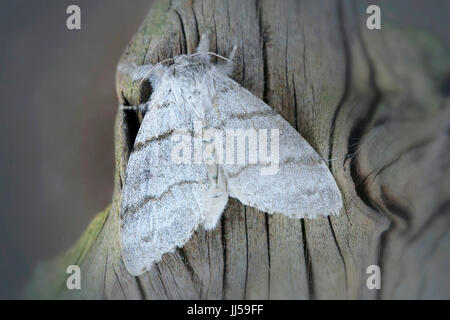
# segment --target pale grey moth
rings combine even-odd
[[[208,38],[203,35],[196,54],[175,56],[171,66],[155,65],[149,77],[153,90],[128,163],[122,197],[121,218],[121,242],[123,256],[127,270],[134,275],[140,275],[161,259],[162,255],[184,245],[200,225],[207,230],[214,230],[230,197],[237,198],[243,203],[271,214],[280,213],[292,218],[314,218],[320,215],[338,215],[342,205],[341,194],[326,164],[308,143],[285,120],[262,101],[229,77],[232,70],[230,60],[225,64],[215,64],[210,61],[212,53],[208,52]],[[239,146],[234,140],[228,140],[226,134],[220,139],[220,132],[233,132],[244,134],[244,143]],[[250,137],[256,133],[258,152],[256,156],[250,147]],[[192,142],[193,151],[179,150],[182,142]],[[270,155],[261,151],[270,148]],[[239,154],[244,156],[243,160],[238,159]],[[202,154],[198,155],[199,143]]]

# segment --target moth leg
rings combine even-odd
[[[139,107],[134,105],[130,106],[127,106],[121,105],[119,106],[120,110],[125,110],[129,111],[127,110],[135,111],[140,110],[137,108]]]
[[[118,107],[122,110],[126,110],[129,111],[129,110],[137,112],[138,111],[144,115],[145,115],[146,112],[148,108],[148,101],[147,103],[141,104],[137,106],[134,105],[130,106],[126,106],[122,105]]]

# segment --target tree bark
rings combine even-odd
[[[297,220],[278,215],[269,215],[231,199],[218,227],[209,233],[200,228],[184,247],[164,256],[153,269],[139,277],[133,277],[125,270],[120,251],[118,217],[127,160],[143,115],[130,110],[118,109],[115,128],[116,160],[115,190],[112,205],[96,218],[76,246],[63,256],[39,266],[27,291],[28,297],[134,299],[329,299],[450,298],[449,266],[450,223],[449,86],[450,55],[431,34],[383,20],[382,30],[368,30],[365,24],[367,3],[359,1],[287,1],[253,0],[244,1],[158,0],[118,63],[117,90],[121,105],[136,106],[148,100],[152,88],[145,81],[143,86],[130,73],[130,66],[152,64],[175,55],[194,52],[202,33],[209,33],[212,52],[226,56],[234,43],[238,46],[232,78],[275,109],[327,160],[344,198],[344,207],[340,216]],[[66,290],[66,267],[72,264],[81,266],[82,290]],[[369,290],[366,284],[368,265],[377,265],[381,268],[382,290]]]

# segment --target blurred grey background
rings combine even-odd
[[[55,0],[3,0],[0,4],[0,92],[0,211],[0,298],[13,298],[18,297],[36,261],[50,258],[64,251],[76,241],[95,214],[109,204],[112,195],[113,179],[113,123],[117,105],[114,76],[117,62],[122,52],[151,6],[152,0],[79,0],[75,1]],[[398,22],[430,30],[449,46],[449,1],[443,0],[430,2],[425,0],[392,0],[384,11],[385,1],[381,1],[382,17],[389,16]],[[66,7],[74,3],[81,7],[82,30],[70,31],[66,28]]]
[[[152,1],[146,0],[123,1],[119,0],[84,0],[70,1],[52,0],[26,1],[22,0],[0,2],[0,92],[0,129],[0,298],[11,298],[18,297],[36,261],[49,258],[65,250],[75,242],[95,214],[111,202],[113,182],[113,125],[117,104],[115,89],[115,70],[119,57],[147,13]],[[69,31],[66,27],[66,7],[75,3],[81,7],[81,30]]]

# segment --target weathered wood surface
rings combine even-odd
[[[139,277],[131,277],[125,270],[120,253],[118,218],[124,174],[130,150],[140,122],[140,116],[130,111],[118,110],[116,122],[116,164],[115,191],[112,205],[96,218],[76,247],[64,256],[40,266],[28,290],[29,296],[73,298],[142,299],[229,299],[256,298],[331,299],[450,298],[449,259],[450,239],[449,93],[450,56],[433,36],[421,31],[396,26],[383,20],[383,31],[370,31],[365,28],[364,8],[368,5],[360,1],[242,1],[160,0],[154,6],[120,61],[121,66],[151,64],[181,53],[192,53],[202,33],[209,32],[214,52],[226,56],[234,43],[238,45],[234,79],[270,105],[291,123],[328,162],[344,198],[345,208],[340,216],[308,220],[292,220],[280,215],[269,215],[241,204],[236,200],[230,201],[218,229],[208,233],[200,228],[185,247],[169,254],[149,272]],[[140,87],[126,71],[117,74],[117,90],[122,105],[137,105],[148,100],[150,90],[148,82]],[[82,290],[69,291],[65,287],[65,267],[70,264],[80,264],[82,273]],[[368,290],[366,286],[366,268],[372,264],[380,265],[382,273],[382,290]]]

